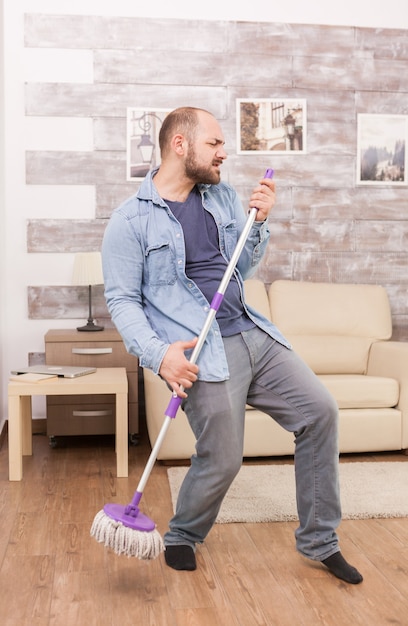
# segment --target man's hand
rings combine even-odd
[[[166,381],[177,395],[183,399],[188,396],[181,388],[190,388],[197,379],[198,367],[196,364],[192,364],[185,356],[185,351],[193,349],[197,342],[198,338],[194,338],[193,340],[185,342],[183,341],[177,341],[170,345],[164,357],[160,368],[159,373]]]
[[[258,222],[266,220],[271,210],[275,203],[275,184],[273,180],[267,178],[261,180],[259,185],[253,191],[249,201],[249,207],[258,209],[257,215],[255,219]]]

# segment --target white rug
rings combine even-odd
[[[225,498],[217,519],[217,523],[248,522],[267,522],[297,520],[295,497],[294,465],[243,465]],[[343,519],[354,519],[408,517],[408,462],[354,462],[340,464],[340,479]],[[181,483],[188,469],[187,467],[172,467],[167,470],[174,510],[177,496]]]

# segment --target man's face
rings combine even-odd
[[[195,183],[214,184],[218,184],[221,178],[220,167],[223,161],[227,156],[223,146],[225,142],[220,126],[214,117],[205,113],[199,113],[199,122],[194,140],[189,143],[187,154],[185,160],[185,173],[188,178]]]

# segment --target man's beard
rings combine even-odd
[[[187,177],[195,183],[206,184],[218,184],[221,178],[219,170],[214,170],[211,166],[207,167],[201,166],[197,163],[195,152],[187,155],[185,163],[185,173]]]

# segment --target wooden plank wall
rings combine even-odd
[[[383,284],[389,293],[393,314],[394,338],[408,340],[407,286],[408,187],[356,186],[356,129],[358,113],[408,114],[408,39],[406,30],[245,22],[175,20],[27,14],[25,18],[25,47],[92,49],[94,62],[94,83],[27,83],[25,94],[26,116],[85,117],[93,119],[94,150],[90,152],[26,152],[26,184],[96,185],[95,215],[93,220],[31,220],[26,227],[29,253],[49,251],[67,252],[95,249],[100,243],[105,225],[114,207],[135,191],[135,185],[126,181],[126,106],[173,108],[183,105],[201,106],[212,111],[221,123],[226,137],[229,156],[223,168],[223,178],[236,186],[245,204],[251,188],[268,165],[275,168],[279,202],[270,220],[272,234],[269,249],[258,275],[267,284],[280,277],[300,280]],[[305,98],[307,102],[307,155],[236,155],[236,98]],[[29,316],[35,319],[66,318],[79,314],[72,306],[72,287],[28,287]],[[96,305],[99,316],[107,315],[102,293],[98,291]]]

